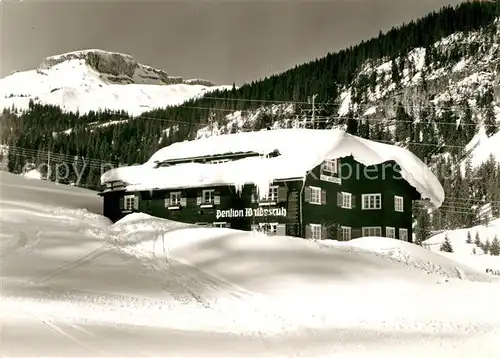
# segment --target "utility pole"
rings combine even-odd
[[[50,178],[51,173],[50,160],[50,149],[49,147],[48,154],[48,158],[47,162],[48,160],[47,167],[47,181],[51,181]]]
[[[312,113],[312,117],[311,121],[313,129],[314,129],[315,125],[315,118],[316,120],[315,113],[315,99],[317,96],[317,94],[314,94],[313,96],[308,99],[308,102],[312,104],[312,110],[311,108]]]
[[[315,126],[315,99],[317,96],[317,94],[314,94],[312,97],[312,118],[313,130]]]

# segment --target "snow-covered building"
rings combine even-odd
[[[280,235],[289,235],[315,239],[335,239],[346,240],[362,236],[385,236],[412,241],[412,200],[423,200],[438,208],[444,200],[444,191],[439,181],[422,161],[406,149],[357,137],[340,130],[280,129],[224,135],[175,143],[159,150],[145,164],[112,169],[101,176],[104,214],[115,222],[130,212],[139,211],[159,217],[201,225],[249,230],[261,230]]]

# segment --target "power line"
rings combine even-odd
[[[114,164],[119,165],[120,163],[111,161],[107,161],[95,158],[91,158],[82,156],[76,156],[59,153],[50,152],[50,156],[52,161],[71,162],[81,164],[86,164],[90,166],[96,167],[100,167],[105,164]],[[15,155],[19,155],[27,157],[39,157],[48,158],[49,151],[31,149],[29,148],[6,146],[5,147],[9,148],[9,152]]]
[[[452,106],[426,105],[417,105],[407,106],[396,104],[375,104],[362,103],[358,104],[355,104],[357,110],[360,107],[369,109],[374,107],[385,108],[403,108],[432,109],[438,109],[451,110],[463,107],[464,108],[468,107],[464,104],[457,104]],[[239,102],[261,103],[282,104],[298,104],[307,105],[312,103],[306,101],[282,100],[267,100],[261,99],[239,98],[234,98],[216,97],[207,95],[199,98],[198,100],[208,99],[213,100]],[[342,105],[338,103],[330,102],[316,102],[315,105],[332,106],[337,106],[341,107]],[[180,107],[184,107],[181,104]]]
[[[293,120],[301,121],[299,120],[314,119],[318,123],[327,123],[333,120],[349,120],[347,119],[362,120],[368,122],[390,122],[391,124],[402,123],[425,124],[435,124],[450,125],[458,127],[469,126],[480,126],[476,123],[457,123],[450,122],[432,121],[400,120],[393,118],[388,119],[384,118],[369,118],[357,116],[334,116],[304,115],[292,113],[277,113],[286,116],[290,116],[290,118],[283,118],[284,120],[295,121]],[[202,125],[209,126],[211,122],[194,122],[183,120],[176,120],[150,116],[140,115],[127,120],[142,119],[148,119],[164,121],[166,122],[183,123],[194,125]],[[204,108],[213,111],[229,111],[224,109],[215,109]],[[256,115],[251,111],[247,111],[251,114]],[[229,110],[234,113],[238,111]],[[244,110],[239,112],[245,112]],[[293,116],[297,116],[294,119]]]

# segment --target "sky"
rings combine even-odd
[[[130,54],[141,63],[164,69],[172,76],[207,79],[219,84],[243,84],[282,71],[368,39],[403,23],[422,16],[445,5],[456,5],[462,1],[456,0],[261,0],[228,0],[224,1],[192,0],[175,1],[167,0],[147,1],[97,0],[0,0],[1,60],[1,78],[16,70],[33,69],[48,56],[77,50],[94,48]]]

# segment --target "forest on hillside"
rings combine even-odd
[[[227,114],[237,111],[249,112],[270,104],[297,103],[296,112],[264,114],[248,130],[258,130],[286,117],[292,117],[310,109],[309,97],[316,94],[317,116],[322,119],[315,124],[315,128],[327,128],[340,124],[346,124],[349,132],[375,140],[407,146],[422,159],[432,162],[437,153],[450,153],[452,158],[435,163],[441,173],[451,172],[450,178],[442,181],[448,196],[454,199],[446,204],[438,216],[433,216],[432,228],[457,227],[477,219],[477,213],[481,205],[491,203],[497,215],[500,204],[500,166],[492,160],[473,170],[471,177],[481,175],[482,180],[465,179],[453,165],[467,154],[463,148],[477,132],[477,125],[466,103],[460,103],[464,108],[461,125],[456,128],[450,124],[457,123],[457,114],[450,110],[438,111],[434,108],[426,108],[417,119],[401,105],[396,105],[397,113],[387,123],[362,121],[353,113],[342,118],[335,116],[340,106],[339,96],[342,89],[352,84],[364,63],[384,58],[392,60],[392,78],[396,83],[402,76],[405,56],[415,47],[426,48],[426,63],[443,63],[454,61],[464,53],[470,54],[481,50],[474,44],[462,49],[463,53],[438,53],[432,45],[444,37],[460,31],[466,32],[482,29],[492,37],[495,31],[494,20],[500,16],[499,2],[468,2],[456,7],[446,7],[423,18],[396,28],[367,41],[276,75],[229,90],[212,92],[205,97],[187,102],[180,106],[154,110],[133,118],[124,113],[107,111],[82,115],[75,113],[65,113],[56,107],[30,103],[29,111],[18,116],[15,108],[2,114],[0,126],[2,144],[9,146],[8,170],[18,173],[26,169],[27,164],[38,166],[45,163],[50,166],[53,181],[59,171],[69,171],[63,182],[99,189],[100,174],[111,166],[126,165],[144,162],[159,148],[177,141],[193,138],[197,130],[213,122],[224,123]],[[476,99],[487,115],[484,123],[489,135],[498,131],[493,112],[493,91],[491,89]],[[374,87],[379,80],[375,75],[355,82],[355,95],[361,99],[367,88]],[[469,202],[454,200],[457,198],[470,198]],[[396,126],[394,131],[389,131],[389,124]],[[121,121],[112,125],[102,125],[113,121]],[[422,210],[418,210],[415,215],[422,216]],[[60,163],[72,163],[65,167]]]

